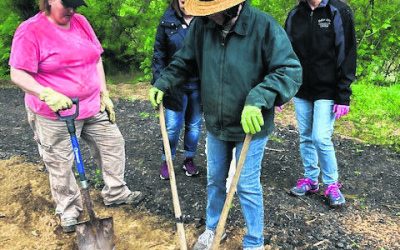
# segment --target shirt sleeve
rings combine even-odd
[[[183,47],[174,54],[171,61],[168,65],[161,73],[159,78],[155,81],[154,86],[161,90],[165,92],[173,87],[176,87],[185,83],[190,76],[193,75],[193,72],[197,72],[196,49],[200,49],[196,42],[196,37],[200,37],[202,30],[199,24],[200,19],[195,18],[189,29],[184,41]]]
[[[335,23],[339,23],[335,28],[337,38],[341,38],[341,42],[336,41],[336,43],[338,54],[338,58],[339,80],[337,92],[338,92],[335,102],[336,104],[350,105],[350,97],[352,93],[350,86],[355,79],[356,69],[356,40],[354,22],[354,18],[350,8],[347,7],[342,9],[336,19],[340,19],[342,21],[340,22],[335,21]]]
[[[95,46],[98,50],[101,55],[104,51],[101,44],[96,35],[92,27],[89,22],[84,16],[79,14],[75,14],[76,18],[77,21],[88,37],[88,38]]]
[[[33,32],[29,30],[29,26],[25,25],[21,25],[16,31],[13,38],[9,62],[9,65],[14,68],[26,71],[33,73],[38,73],[38,67],[40,59],[40,53],[39,46],[37,42],[36,38]]]
[[[157,26],[157,31],[154,46],[154,50],[152,64],[152,71],[153,75],[152,84],[160,77],[161,72],[167,65],[167,38],[165,33],[165,29],[160,23],[158,27]]]

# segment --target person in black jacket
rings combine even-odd
[[[170,90],[164,99],[163,103],[166,108],[165,114],[166,116],[166,125],[173,159],[175,156],[180,133],[184,120],[185,126],[184,142],[185,158],[183,164],[183,168],[186,172],[186,176],[196,176],[199,172],[197,167],[193,161],[200,136],[202,119],[201,112],[201,103],[199,89],[199,79],[196,73],[190,77],[182,89],[175,88]],[[189,26],[194,16],[187,15],[183,7],[185,0],[172,0],[170,5],[164,14],[157,29],[156,40],[154,46],[154,52],[152,64],[153,77],[152,84],[160,77],[162,71],[170,62],[175,52],[181,48]],[[163,154],[160,175],[160,179],[169,179],[168,168],[165,159],[165,154]]]
[[[355,80],[356,62],[356,43],[353,16],[351,9],[344,2],[337,0],[301,0],[297,6],[289,13],[285,24],[285,28],[295,51],[299,58],[303,69],[303,83],[294,100],[297,120],[300,134],[300,151],[304,167],[304,178],[299,179],[295,187],[290,190],[292,194],[298,196],[317,192],[319,188],[318,180],[321,167],[322,173],[322,181],[326,188],[325,195],[329,200],[330,206],[340,206],[345,204],[345,199],[340,190],[341,185],[338,181],[338,173],[337,162],[331,137],[333,133],[334,121],[347,114],[349,110],[351,90],[349,85]]]

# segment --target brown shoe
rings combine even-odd
[[[124,200],[120,201],[116,201],[112,203],[109,204],[105,203],[106,206],[115,207],[113,206],[126,205],[130,205],[135,206],[139,204],[144,198],[144,195],[139,191],[134,191]]]
[[[144,194],[143,196],[142,192],[138,191],[133,191],[127,198],[125,202],[125,204],[132,205],[138,205],[144,198]]]
[[[76,218],[74,218],[70,217],[72,218],[67,218],[61,219],[61,226],[63,230],[63,232],[67,233],[74,232],[75,232],[76,226],[76,225],[78,222]]]

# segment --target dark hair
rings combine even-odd
[[[39,0],[39,8],[41,11],[45,11],[48,14],[50,11],[51,7],[48,1],[49,0]]]
[[[173,8],[175,12],[180,14],[181,16],[182,14],[182,12],[179,6],[179,2],[178,1],[180,0],[171,0],[171,3],[170,4],[172,8]]]

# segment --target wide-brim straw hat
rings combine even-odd
[[[205,16],[217,13],[223,11],[241,3],[245,1],[246,0],[185,0],[184,7],[185,11],[188,15],[199,16]]]

